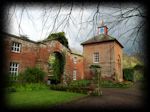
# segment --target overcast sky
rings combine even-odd
[[[113,25],[113,21],[116,21],[116,15],[119,13],[118,8],[116,4],[112,5],[107,5],[107,4],[99,6],[99,12],[94,19],[94,23],[89,21],[93,20],[93,17],[96,11],[96,6],[95,4],[91,5],[85,5],[82,8],[82,4],[74,4],[72,8],[71,14],[69,17],[69,15],[71,8],[71,4],[65,5],[67,4],[56,4],[39,5],[33,4],[35,5],[13,5],[9,6],[6,10],[8,16],[8,20],[7,22],[9,30],[8,31],[9,33],[17,35],[25,35],[29,37],[29,39],[36,41],[42,40],[46,38],[47,38],[50,33],[54,33],[64,31],[69,42],[69,46],[72,48],[78,49],[81,54],[83,49],[82,50],[81,42],[85,41],[90,38],[96,35],[97,35],[97,28],[99,25],[101,20],[103,20],[105,25],[109,28],[109,30],[108,34],[118,39],[118,40],[125,48],[125,50],[130,49],[129,46],[131,46],[132,40],[132,38],[128,35],[133,32],[129,32],[123,36],[119,36],[122,34],[135,26],[140,22],[139,18],[133,18],[129,21],[115,26]],[[127,10],[128,8],[132,8],[138,6],[135,4],[123,4],[125,5],[121,5]],[[125,41],[129,39],[130,37],[130,41],[128,43]]]

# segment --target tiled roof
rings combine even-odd
[[[95,36],[92,38],[91,38],[88,40],[80,44],[83,45],[96,43],[99,43],[111,41],[115,41],[119,44],[120,44],[121,47],[123,47],[115,38],[108,35],[102,34]]]
[[[11,34],[6,32],[1,32],[0,36],[1,35],[5,35],[19,39],[23,40],[34,43],[38,43],[34,41],[33,41],[29,39],[28,38],[30,37],[25,37],[24,35],[24,37],[13,35],[15,34]]]

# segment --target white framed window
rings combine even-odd
[[[16,80],[18,75],[19,65],[19,63],[14,62],[10,62],[10,70],[9,70],[12,80]]]
[[[77,62],[77,57],[74,57],[73,59],[73,63],[76,64]]]
[[[21,44],[17,42],[12,42],[12,47],[11,48],[12,52],[15,52],[20,53],[21,49]]]
[[[99,63],[99,52],[94,52],[93,57],[93,63]]]
[[[76,80],[76,75],[77,71],[75,70],[73,70],[73,80]]]

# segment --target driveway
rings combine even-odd
[[[102,96],[88,96],[75,101],[59,105],[51,108],[54,109],[61,109],[59,110],[65,109],[69,109],[73,110],[80,109],[85,109],[87,110],[92,109],[96,110],[103,109],[136,109],[140,109],[144,106],[143,105],[144,94],[140,88],[142,83],[138,82],[132,87],[130,88],[102,88],[103,94]]]

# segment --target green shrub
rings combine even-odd
[[[133,69],[134,69],[134,77],[136,81],[143,80],[144,80],[144,73],[143,75],[144,71],[144,66],[140,64],[136,64],[138,65],[135,65]]]
[[[78,93],[82,93],[86,94],[88,92],[88,88],[84,87],[80,87],[72,86],[68,86],[67,91]]]
[[[8,84],[5,86],[10,86],[15,84],[15,83],[18,81],[14,80],[13,79],[10,75],[9,73],[8,79],[6,84]]]
[[[90,80],[74,80],[76,81],[72,81],[69,85],[69,86],[80,87],[85,87],[89,85],[90,84]]]
[[[48,89],[48,85],[47,87],[46,84],[40,83],[27,83],[23,84],[13,84],[12,86],[8,87],[8,91],[12,92],[9,90],[13,88],[15,91],[30,91],[43,90]]]
[[[31,83],[29,84],[25,84],[24,87],[26,90],[27,91],[41,90],[49,89],[48,88],[45,84],[39,83]]]
[[[101,80],[101,86],[104,87],[113,87],[114,86],[113,82],[108,80],[107,82],[107,80],[103,80],[102,82]]]
[[[60,91],[66,91],[70,92],[83,93],[87,93],[88,89],[85,87],[69,86],[68,86],[57,84],[59,85],[50,85],[50,89]]]
[[[14,87],[9,87],[5,90],[8,92],[16,92],[16,88]]]
[[[35,67],[31,68],[27,68],[23,73],[19,74],[18,79],[19,82],[34,83],[36,83],[43,82],[44,78],[44,77],[46,73],[39,68],[38,67]]]
[[[67,91],[67,89],[68,87],[63,85],[57,84],[59,85],[50,85],[50,89],[54,90],[63,91]]]
[[[134,69],[135,70],[144,71],[144,66],[145,65],[137,64],[133,67]]]
[[[144,75],[141,71],[135,70],[134,75],[136,81],[140,81],[144,80]]]
[[[101,87],[112,88],[127,88],[132,86],[133,84],[133,82],[129,81],[119,82],[115,82],[106,80],[102,80],[104,81],[101,81]]]
[[[130,81],[134,81],[134,69],[130,68],[127,68],[123,69],[123,75],[125,80]]]
[[[18,82],[23,83],[25,82],[25,73],[19,73],[18,76],[17,80],[18,78]]]

